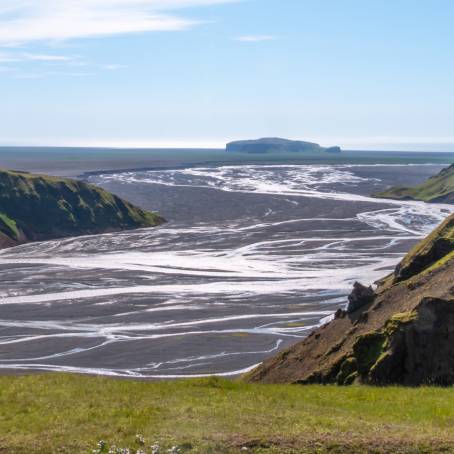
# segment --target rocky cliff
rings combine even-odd
[[[0,170],[0,248],[12,246],[29,241],[36,241],[68,236],[102,233],[135,228],[155,226],[165,221],[158,214],[145,211],[98,187],[79,181],[15,171]]]
[[[268,360],[245,377],[246,381],[270,383],[336,383],[342,385],[361,383],[381,385],[394,384],[410,385],[433,384],[446,385],[454,383],[454,215],[451,215],[446,221],[409,253],[397,267],[394,273],[379,282],[376,290],[357,284],[349,299],[347,310],[338,310],[334,320],[318,329],[302,342],[297,344]]]

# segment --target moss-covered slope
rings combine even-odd
[[[423,384],[454,384],[454,214],[408,254],[398,266],[395,272],[380,282],[372,298],[365,298],[362,307],[355,299],[355,307],[350,311],[338,311],[334,320],[315,331],[306,339],[264,363],[244,379],[254,382],[279,383],[326,383],[349,384],[353,383],[418,385]]]
[[[427,237],[413,248],[405,257],[397,267],[393,276],[393,283],[411,278],[425,271],[429,271],[446,262],[454,257],[454,216],[450,216],[436,229]]]
[[[156,226],[164,221],[158,214],[145,211],[98,187],[79,181],[54,177],[0,169],[0,247],[6,247],[29,241],[43,240],[60,237],[100,233],[120,230]]]
[[[420,200],[428,202],[441,203],[454,203],[454,164],[448,167],[449,168],[444,169],[438,174],[430,178],[423,183],[414,187],[393,187],[382,192],[374,194],[375,197],[403,200]]]

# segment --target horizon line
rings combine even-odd
[[[11,139],[0,140],[0,148],[10,147],[15,148],[76,148],[117,149],[182,149],[193,150],[200,149],[213,150],[224,149],[232,139],[220,139],[156,140],[147,139],[143,140],[81,139],[60,140],[50,139],[34,139],[27,141]],[[310,137],[306,139],[291,139],[295,140],[305,140],[320,143],[324,146],[339,146],[346,151],[370,151],[445,152],[454,152],[454,137],[432,137],[420,138],[398,137],[380,137],[360,138]],[[263,137],[280,137],[271,135]],[[241,138],[236,140],[251,140]]]

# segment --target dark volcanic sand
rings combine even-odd
[[[421,181],[440,170],[439,166],[369,166],[293,165],[206,167],[175,170],[143,171],[92,176],[90,180],[146,208],[159,210],[170,222],[159,228],[30,244],[2,251],[0,255],[0,367],[4,370],[57,370],[139,377],[175,377],[217,373],[229,375],[248,369],[283,347],[299,340],[346,301],[346,295],[355,279],[369,284],[393,268],[405,251],[451,211],[454,207],[413,202],[394,202],[372,199],[367,195],[392,183],[409,184]]]

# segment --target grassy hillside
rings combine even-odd
[[[99,441],[106,441],[105,453],[111,445],[152,453],[150,446],[159,443],[162,453],[177,445],[181,452],[202,453],[353,453],[358,452],[421,453],[454,452],[454,388],[394,388],[270,385],[248,385],[214,378],[197,380],[165,382],[145,382],[53,374],[0,378],[0,451],[7,453],[92,453]]]
[[[96,186],[84,183],[80,181],[14,171],[0,170],[0,246],[8,246],[27,241],[42,240],[59,237],[106,232],[119,230],[153,226],[164,222],[157,214],[145,211]]]
[[[393,277],[394,283],[414,277],[423,272],[427,272],[435,269],[445,263],[454,258],[454,215],[451,215],[436,229],[431,234],[418,244],[408,253],[397,267]]]
[[[356,304],[346,311],[338,310],[334,320],[318,329],[303,341],[269,359],[245,377],[248,381],[270,383],[333,383],[344,385],[355,383],[386,385],[391,384],[417,385],[426,384],[450,385],[454,382],[454,216],[452,215],[433,232],[410,251],[393,273],[382,280],[373,295],[356,296]]]
[[[425,182],[419,185],[412,187],[393,187],[382,192],[374,194],[375,197],[379,197],[402,200],[420,200],[428,202],[449,203],[454,203],[454,163],[451,166],[443,170],[438,174],[430,178]]]

